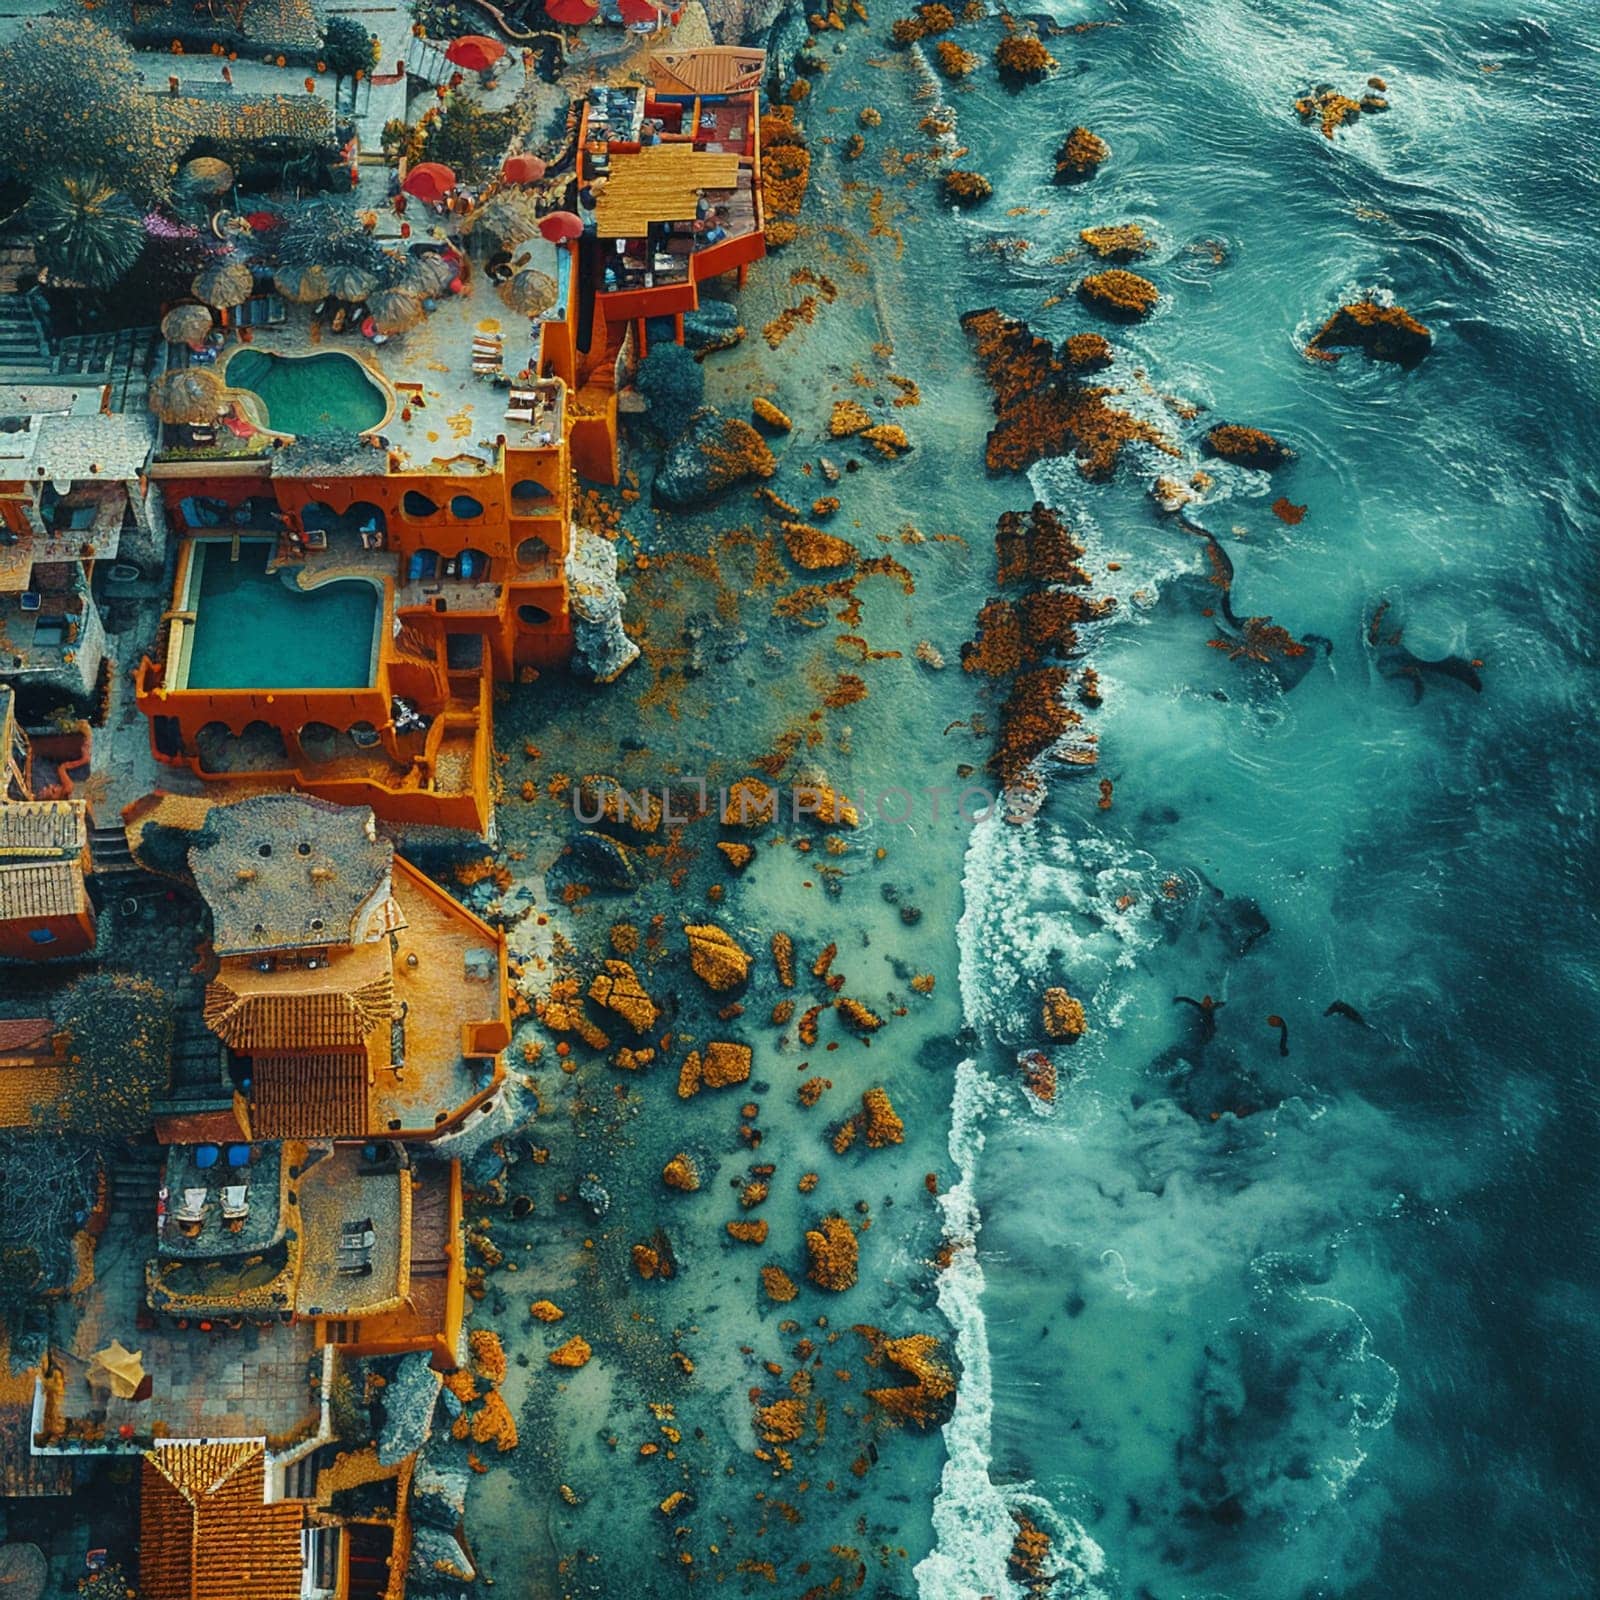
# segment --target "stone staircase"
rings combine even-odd
[[[407,77],[431,87],[437,87],[446,82],[457,69],[447,60],[444,49],[435,41],[413,35],[406,56]]]
[[[13,382],[37,381],[53,372],[53,360],[48,337],[48,315],[40,297],[30,293],[17,293],[14,288],[11,292],[0,292],[0,378]],[[0,251],[0,271],[6,256],[13,253],[9,248]]]
[[[92,827],[88,833],[94,875],[102,877],[143,871],[133,858],[128,842],[125,828],[121,825]]]

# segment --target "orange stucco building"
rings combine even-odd
[[[369,806],[388,822],[486,832],[491,818],[492,685],[568,661],[574,645],[566,563],[571,548],[570,467],[565,428],[566,390],[559,381],[541,381],[520,392],[527,398],[490,450],[463,454],[429,470],[406,470],[395,453],[370,444],[333,459],[289,447],[225,473],[215,464],[159,462],[154,469],[182,549],[159,661],[145,659],[136,676],[138,705],[151,719],[153,750],[165,762],[188,765],[206,779],[297,788],[342,803]],[[358,659],[331,669],[318,635],[318,591],[364,596],[364,604],[339,610],[341,633],[359,630]],[[276,617],[273,637],[242,638],[227,600],[245,574]]]
[[[723,46],[652,55],[652,87],[592,89],[579,110],[577,200],[589,223],[582,238],[567,246],[572,262],[565,317],[542,328],[540,371],[563,379],[576,398],[570,444],[577,469],[596,482],[617,482],[617,393],[632,362],[648,353],[651,324],[666,324],[679,344],[684,340],[684,315],[700,307],[702,285],[732,272],[743,285],[748,265],[765,255],[765,225],[761,187],[759,87],[766,60],[762,50]]]

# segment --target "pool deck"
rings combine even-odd
[[[252,328],[249,344],[235,343],[225,354],[222,374],[240,348],[296,358],[339,352],[361,361],[390,402],[390,414],[376,428],[398,455],[402,466],[452,471],[468,476],[489,470],[495,459],[497,438],[517,431],[507,420],[508,389],[473,371],[473,339],[497,334],[504,342],[503,371],[511,377],[536,363],[537,321],[511,309],[482,271],[481,259],[469,262],[465,294],[445,296],[417,326],[379,346],[356,333],[335,334],[306,307],[290,305],[283,325]],[[184,451],[181,459],[223,459],[260,453],[272,433],[241,442],[221,429],[217,451]],[[560,271],[557,249],[540,238],[518,248],[530,256],[529,265],[557,279]],[[398,220],[389,213],[377,232],[380,243],[397,250],[407,246],[395,230]],[[414,223],[419,238],[426,231],[425,212]]]

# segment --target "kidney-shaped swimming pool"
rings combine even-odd
[[[223,374],[229,387],[248,390],[259,398],[264,415],[260,420],[275,432],[299,436],[337,431],[362,432],[380,425],[389,413],[389,402],[383,390],[358,359],[339,351],[306,356],[288,356],[246,348],[234,351]]]

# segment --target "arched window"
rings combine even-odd
[[[449,504],[451,515],[458,520],[472,520],[480,518],[484,515],[484,507],[475,497],[464,493],[458,493],[452,497]]]
[[[487,581],[490,567],[490,559],[486,552],[468,546],[462,550],[456,559],[457,576],[464,581],[482,582]]]
[[[413,552],[408,561],[406,574],[408,582],[414,583],[432,580],[438,576],[442,565],[441,557],[437,551],[424,547]]]
[[[543,539],[536,536],[530,536],[519,543],[516,549],[515,556],[517,563],[524,568],[540,567],[552,559],[553,553],[550,547]]]
[[[539,508],[543,502],[548,502],[552,497],[552,493],[546,486],[534,479],[520,479],[512,485],[511,493],[515,509],[524,513]]]
[[[517,613],[519,622],[526,627],[536,627],[552,622],[552,614],[544,608],[529,602],[518,606]]]
[[[429,518],[438,514],[439,508],[436,503],[415,489],[408,489],[402,499],[402,507],[406,516],[419,519]]]

